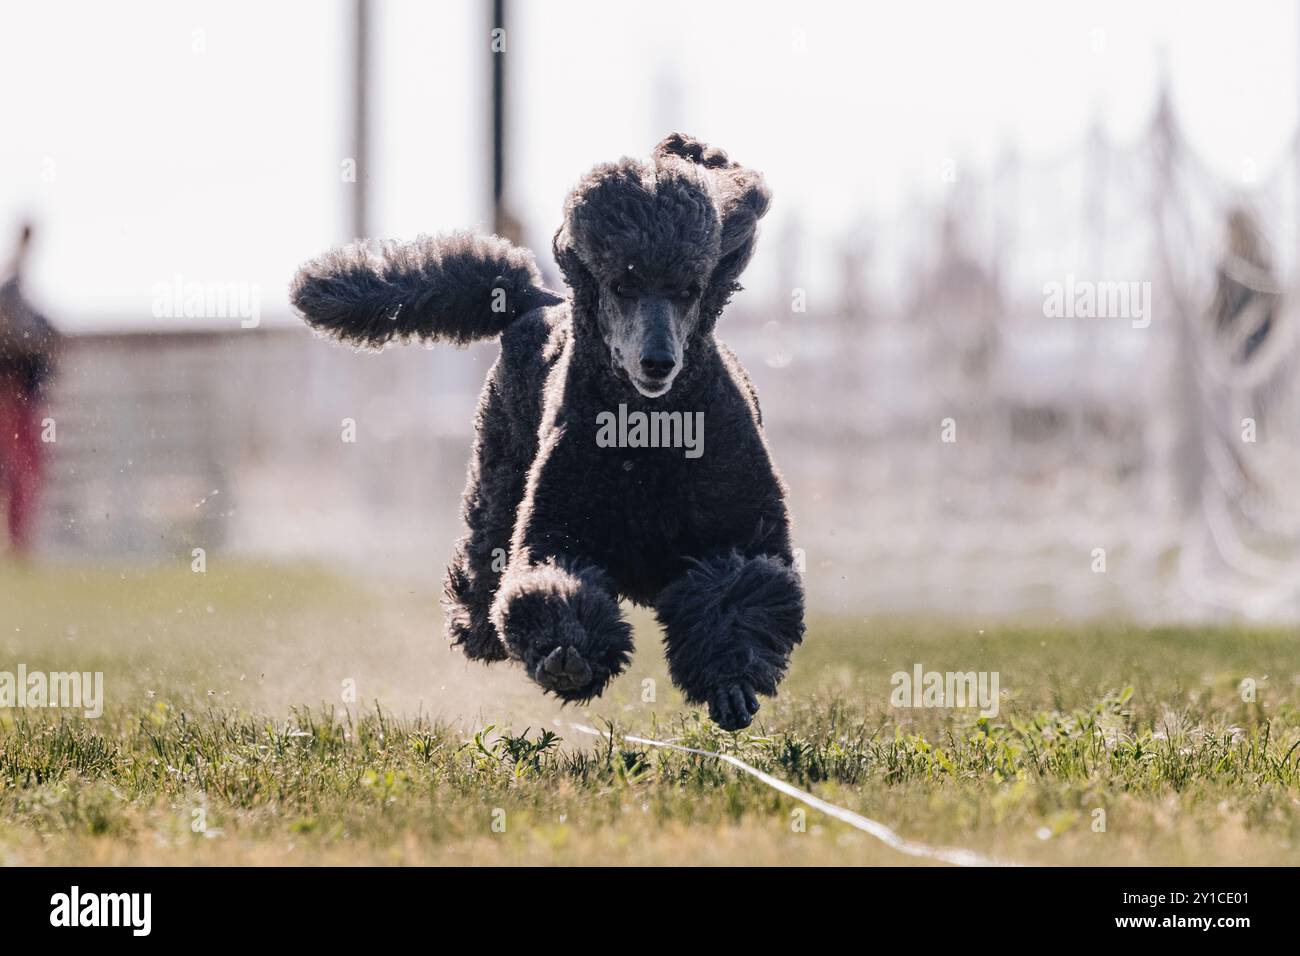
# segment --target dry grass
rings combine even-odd
[[[641,648],[628,673],[587,710],[561,709],[510,668],[470,666],[443,646],[433,589],[349,584],[315,569],[250,566],[192,575],[188,570],[0,570],[0,669],[104,671],[107,708],[99,720],[48,710],[0,711],[0,859],[10,863],[397,863],[896,864],[914,862],[811,810],[801,831],[793,802],[711,759],[606,744],[572,733],[570,722],[611,720],[622,729],[724,750],[919,839],[1032,863],[1296,863],[1300,858],[1300,693],[1293,635],[1266,630],[1182,629],[1146,631],[1115,624],[1043,628],[987,622],[877,621],[816,617],[783,692],[748,733],[724,735],[684,707],[667,681],[651,620],[636,614]],[[1003,692],[999,715],[982,722],[973,710],[891,708],[890,675],[920,662],[927,670],[998,671]],[[1242,700],[1242,679],[1257,680],[1257,699]]]

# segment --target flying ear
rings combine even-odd
[[[586,272],[577,253],[576,242],[567,216],[563,223],[556,232],[553,239],[552,248],[553,257],[564,275],[567,283],[572,287],[575,280],[581,278],[580,273]]]
[[[562,222],[553,239],[553,255],[574,295],[575,303],[589,303],[597,290],[596,276],[604,264],[605,269],[613,268],[611,262],[628,243],[617,241],[617,236],[624,233],[634,234],[639,220],[627,207],[639,196],[644,196],[639,164],[629,158],[619,162],[598,164],[578,182],[566,197]]]
[[[706,297],[720,311],[737,287],[737,279],[748,263],[756,246],[758,220],[768,212],[771,195],[760,173],[731,161],[723,150],[681,133],[672,133],[660,142],[654,150],[655,157],[678,157],[708,169],[713,178],[721,220],[721,249],[719,263],[712,276]]]

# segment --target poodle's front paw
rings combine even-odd
[[[690,570],[664,589],[656,601],[656,613],[663,625],[670,675],[689,704],[707,704],[711,718],[726,730],[748,727],[759,708],[756,694],[774,696],[786,670],[791,649],[802,640],[804,627],[802,586],[796,571],[778,555],[745,556],[734,551],[694,563]]]
[[[537,664],[532,676],[538,684],[562,697],[580,696],[580,692],[591,685],[593,674],[592,667],[581,655],[576,648],[569,646],[558,646]]]
[[[555,563],[531,568],[507,576],[498,592],[492,618],[511,656],[523,664],[528,675],[542,687],[566,701],[586,701],[600,695],[611,679],[622,671],[630,657],[632,646],[630,626],[621,619],[617,604],[596,571],[576,572]]]
[[[736,731],[749,726],[759,709],[760,705],[754,690],[747,682],[723,684],[708,695],[709,717],[723,729],[729,731]]]

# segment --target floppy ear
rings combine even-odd
[[[704,167],[712,174],[721,223],[721,245],[719,262],[710,279],[703,303],[705,314],[715,319],[735,291],[739,290],[738,278],[750,260],[756,246],[758,220],[768,212],[771,196],[761,174],[730,160],[724,151],[681,133],[672,133],[659,143],[654,150],[655,157],[677,157]]]
[[[621,218],[608,209],[624,184],[635,182],[640,177],[633,161],[625,159],[617,163],[599,163],[579,181],[566,197],[562,222],[553,239],[553,256],[572,292],[576,315],[594,314],[598,285],[591,262],[602,253],[608,255],[610,248],[610,237],[606,236],[604,244],[593,242],[591,236],[593,220],[597,228],[611,229],[615,225],[625,226],[635,220]]]
[[[576,248],[576,243],[570,218],[567,209],[565,218],[553,237],[552,250],[553,256],[563,275],[566,283],[576,292],[578,285],[583,285],[591,279],[590,273],[582,263]]]

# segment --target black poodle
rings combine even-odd
[[[759,706],[756,694],[773,695],[804,632],[802,587],[793,566],[785,488],[767,453],[756,395],[739,361],[715,336],[714,327],[755,247],[757,222],[768,209],[769,193],[760,174],[732,162],[724,152],[677,133],[661,141],[649,162],[629,159],[596,167],[572,190],[552,248],[573,296],[567,299],[545,289],[531,253],[500,238],[459,233],[402,243],[366,240],[330,252],[302,266],[290,291],[295,306],[315,329],[350,344],[374,348],[414,338],[459,344],[500,336],[501,350],[480,398],[463,513],[469,532],[459,543],[446,579],[447,636],[471,658],[488,661],[516,658],[539,685],[568,701],[593,699],[625,667],[632,649],[631,629],[619,612],[620,598],[653,607],[664,628],[670,675],[690,703],[707,703],[711,717],[726,730],[748,726]]]

